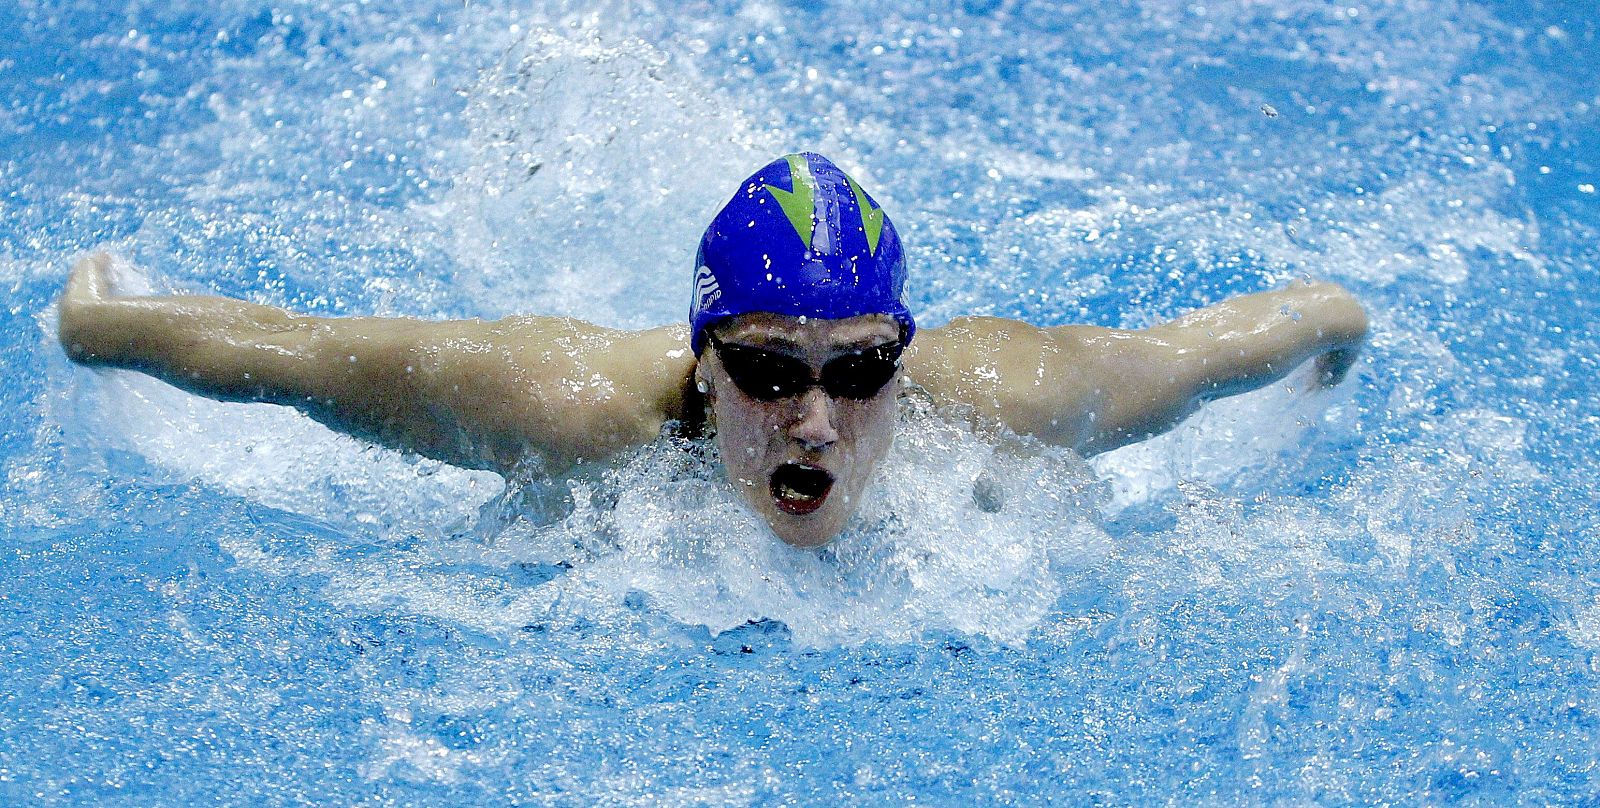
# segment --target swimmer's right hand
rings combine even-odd
[[[94,311],[97,305],[111,297],[109,274],[111,258],[107,253],[99,252],[82,259],[75,265],[58,301],[58,338],[69,357],[78,362],[86,362],[97,358],[93,348],[96,335]]]
[[[109,273],[111,262],[111,256],[104,252],[98,252],[80,260],[74,267],[70,275],[62,297],[64,302],[70,300],[97,301],[110,295]]]

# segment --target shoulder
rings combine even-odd
[[[552,362],[595,368],[616,382],[640,373],[679,372],[686,374],[693,369],[694,357],[689,348],[688,328],[680,324],[636,331],[608,328],[574,318],[522,315],[480,325],[478,332],[493,347],[525,355],[536,355],[543,364]]]
[[[569,399],[573,390],[590,390],[599,394],[594,396],[578,396],[617,416],[620,410],[651,422],[682,417],[685,388],[690,382],[696,359],[689,345],[689,332],[685,325],[672,325],[637,331],[612,329],[570,318],[516,317],[498,322],[508,349],[524,357],[522,364],[541,368],[540,377],[556,382],[560,390],[553,391]]]
[[[920,332],[906,356],[906,368],[911,380],[928,391],[937,402],[971,407],[976,417],[1005,424],[1019,433],[1032,434],[1055,443],[1075,446],[1084,430],[1096,390],[1079,371],[1095,351],[1092,338],[1099,329],[1087,327],[1043,328],[1009,318],[971,316],[958,318],[945,325]]]
[[[1017,320],[1002,317],[969,315],[954,318],[944,325],[919,331],[916,340],[918,344],[960,342],[988,338],[1007,338],[1044,331],[1036,326]]]
[[[938,327],[919,331],[913,345],[907,350],[907,365],[914,378],[919,374],[967,373],[992,368],[997,372],[1036,369],[1041,363],[1052,364],[1064,361],[1081,361],[1100,348],[1099,343],[1117,333],[1109,329],[1087,326],[1040,327],[1013,319],[987,316],[963,316]]]
[[[546,458],[559,466],[573,458],[592,458],[655,439],[666,420],[682,420],[694,361],[684,326],[673,326],[637,331],[612,329],[570,318],[518,316],[491,322],[464,321],[458,326],[437,333],[420,350],[417,384],[425,385],[424,400],[458,400],[453,409],[479,426],[473,431],[537,445]]]

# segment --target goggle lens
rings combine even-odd
[[[822,367],[820,380],[813,377],[809,366],[798,358],[750,346],[724,343],[713,335],[707,337],[717,352],[724,369],[737,387],[748,396],[763,401],[775,401],[799,395],[814,386],[821,386],[830,397],[860,400],[872,398],[892,379],[899,368],[903,345],[897,341],[835,357]]]

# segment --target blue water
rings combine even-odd
[[[0,801],[9,804],[522,804],[903,802],[1573,804],[1595,798],[1600,620],[1595,284],[1600,248],[1600,35],[1590,3],[1213,3],[939,3],[912,14],[865,4],[206,3],[23,2],[0,7],[0,289],[5,288],[0,433]],[[54,343],[52,301],[73,258],[102,245],[117,254],[122,289],[217,293],[319,313],[455,317],[554,312],[632,328],[683,317],[692,247],[702,223],[749,169],[799,147],[830,153],[894,215],[913,257],[913,306],[926,326],[966,312],[1134,327],[1307,275],[1339,281],[1364,299],[1375,327],[1361,365],[1338,390],[1308,391],[1303,371],[1264,391],[1213,405],[1171,435],[1083,463],[1063,453],[976,435],[914,410],[860,526],[823,556],[778,548],[734,508],[717,477],[670,446],[650,447],[601,478],[508,497],[499,480],[367,448],[272,407],[207,403],[142,377],[73,368]]]

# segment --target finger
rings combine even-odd
[[[77,302],[88,302],[101,300],[109,296],[110,286],[108,274],[111,260],[108,254],[101,252],[84,258],[75,265],[70,275],[64,297]]]

